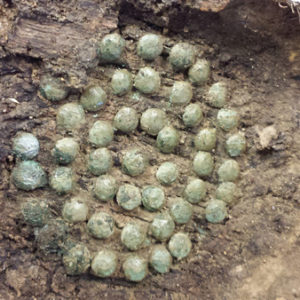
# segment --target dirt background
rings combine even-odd
[[[204,12],[208,4],[198,6],[198,1],[37,1],[0,1],[0,119],[0,160],[1,166],[0,189],[0,299],[84,299],[88,298],[117,299],[220,299],[288,300],[300,299],[300,188],[300,112],[299,91],[300,69],[300,27],[298,17],[288,9],[280,9],[272,0],[232,1],[220,12]],[[32,131],[39,139],[42,147],[38,159],[49,173],[54,167],[50,154],[54,141],[61,137],[55,130],[55,115],[57,107],[41,97],[38,91],[40,75],[48,72],[65,77],[72,90],[67,102],[78,99],[81,89],[88,84],[96,82],[106,86],[114,68],[98,66],[94,45],[104,34],[118,29],[121,31],[127,43],[122,64],[134,73],[144,64],[134,53],[136,40],[145,32],[158,32],[164,35],[168,48],[178,41],[187,41],[197,46],[200,55],[211,61],[213,72],[210,83],[222,78],[229,84],[231,93],[230,106],[239,112],[241,119],[240,129],[244,131],[248,142],[247,154],[238,159],[243,173],[239,185],[241,198],[230,211],[230,217],[225,224],[215,225],[206,224],[202,215],[203,208],[199,206],[191,223],[184,228],[192,237],[193,251],[184,263],[175,264],[170,273],[163,276],[152,273],[141,283],[135,284],[124,281],[119,270],[114,278],[101,280],[89,275],[74,277],[66,276],[59,257],[42,255],[37,249],[32,228],[25,224],[20,213],[20,203],[30,196],[47,198],[54,215],[59,215],[61,207],[67,197],[57,197],[48,188],[28,193],[18,192],[10,182],[10,173],[16,162],[10,152],[12,139],[18,130]],[[194,155],[185,148],[194,132],[186,133],[176,155],[160,156],[151,150],[155,141],[138,131],[133,137],[117,135],[110,148],[114,153],[115,166],[118,166],[121,154],[128,142],[133,142],[149,151],[151,166],[145,175],[134,182],[139,186],[149,182],[158,165],[166,159],[175,160],[181,167],[180,181],[171,189],[166,189],[167,197],[180,194],[188,176],[188,159]],[[115,112],[125,103],[136,108],[140,113],[150,106],[165,107],[164,96],[166,92],[163,88],[157,96],[137,100],[129,96],[117,101],[111,98],[105,112],[99,117],[111,120]],[[75,163],[77,188],[73,193],[89,194],[92,180],[82,164],[89,149],[85,142],[86,127],[81,142],[81,154]],[[162,58],[152,64],[161,74],[166,90],[174,79],[183,79],[182,75],[174,74]],[[73,236],[88,243],[83,229],[78,225],[71,228]],[[207,122],[212,125],[216,112],[203,105]],[[113,203],[109,209],[119,216],[119,228],[131,214],[122,216]],[[171,120],[181,130],[177,111],[170,110]],[[122,183],[130,180],[115,168],[113,172]],[[195,101],[201,100],[204,92],[200,89],[195,91]],[[215,11],[221,9],[228,1],[216,1]],[[88,242],[92,251],[97,250],[98,243]],[[91,200],[90,206],[97,209],[102,207]],[[220,145],[216,152],[222,157],[224,150]],[[91,123],[95,116],[91,114],[86,117]],[[209,183],[213,186],[217,180],[214,176]],[[142,215],[141,222],[147,222],[147,215]]]

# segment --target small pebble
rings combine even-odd
[[[185,126],[188,127],[194,127],[200,124],[203,118],[203,114],[199,104],[193,103],[186,106],[186,107],[182,118]]]
[[[158,181],[162,184],[167,185],[169,185],[176,181],[176,180],[178,176],[178,172],[177,167],[174,163],[170,162],[166,162],[162,164],[161,164],[156,173],[156,177]]]
[[[24,160],[28,160],[32,159],[38,155],[39,151],[40,148],[38,139],[32,134],[23,132],[24,133],[18,133],[16,137],[14,138],[13,143],[13,148],[12,146],[13,151],[16,155],[17,156]]]
[[[216,191],[216,199],[224,201],[225,203],[229,205],[233,203],[236,195],[236,186],[234,183],[230,182],[222,182],[218,187]]]
[[[153,69],[149,67],[143,67],[145,68],[141,68],[135,78],[134,83],[135,88],[136,88],[141,92],[147,94],[155,93],[159,90],[161,82],[160,77],[158,72],[157,72]]]
[[[150,264],[153,269],[159,273],[163,274],[169,272],[172,262],[172,257],[169,252],[164,245],[155,245],[152,250],[150,256]]]
[[[114,232],[114,219],[108,214],[104,212],[97,212],[99,213],[94,213],[89,220],[87,224],[87,228],[89,233],[94,237],[98,239],[105,239],[111,236]]]
[[[113,176],[107,175],[101,175],[96,179],[94,187],[94,193],[97,199],[101,201],[106,202],[113,199],[116,194],[117,190],[117,185],[116,181]]]
[[[153,186],[147,186],[143,188],[142,193],[142,201],[143,205],[147,210],[151,211],[155,211],[160,210],[163,206],[165,202],[165,195],[163,189],[159,187]]]
[[[191,100],[193,96],[192,85],[191,87],[190,83],[183,81],[175,81],[175,82],[172,88],[170,98],[170,103],[174,105],[184,105],[188,104]]]
[[[57,114],[56,120],[58,129],[61,129],[71,131],[75,130],[81,127],[85,122],[85,115],[84,110],[81,105],[80,105],[76,103],[68,103],[61,106],[58,111]]]
[[[168,244],[169,252],[170,250],[171,255],[179,260],[183,259],[183,258],[187,257],[191,250],[192,244],[187,234],[182,232],[178,232],[172,236]]]
[[[90,86],[85,90],[81,96],[80,101],[80,103],[84,109],[90,112],[95,112],[100,110],[106,104],[107,100],[107,95],[105,91],[99,86]]]
[[[149,134],[155,136],[159,133],[159,132],[167,123],[167,118],[166,114],[163,110],[155,108],[151,108],[149,109],[148,109],[142,114],[140,124],[141,124],[141,128]]]
[[[133,185],[127,184],[125,184],[121,186],[120,187],[117,194],[117,203],[124,209],[129,211],[134,209],[141,205],[141,194],[139,188]]]
[[[59,194],[63,194],[67,193],[71,191],[73,187],[73,176],[72,169],[67,167],[57,167],[52,173],[50,179],[50,186]]]
[[[156,143],[158,148],[162,153],[172,153],[176,147],[179,143],[179,135],[176,129],[175,129],[171,126],[166,126],[158,132]]]
[[[70,201],[65,203],[62,213],[64,219],[69,222],[73,223],[80,222],[87,220],[88,208],[87,204],[81,199],[79,198],[74,198]]]
[[[34,227],[40,227],[44,226],[47,222],[50,216],[50,213],[49,208],[46,202],[46,201],[41,200],[37,199],[30,199],[22,205],[22,212],[25,222],[30,225]]]
[[[240,156],[241,154],[245,152],[246,148],[246,140],[244,134],[243,134],[239,132],[239,133],[232,135],[227,139],[225,144],[226,150],[229,155],[229,156],[234,157]]]
[[[160,241],[167,240],[173,233],[175,228],[175,224],[172,218],[167,212],[163,212],[156,215],[150,225],[150,231],[152,235],[156,239]]]
[[[203,85],[208,81],[210,74],[210,64],[207,60],[203,59],[198,59],[195,64],[189,69],[188,74],[189,80],[192,84],[197,85]]]
[[[216,82],[218,83],[214,83],[210,88],[207,95],[207,100],[209,105],[216,108],[222,108],[226,104],[227,94],[227,87],[225,83],[223,82]]]
[[[60,78],[56,78],[48,75],[46,75],[41,78],[40,83],[40,90],[42,95],[48,100],[55,102],[65,99],[68,96],[69,90],[66,86],[65,81]]]
[[[170,199],[170,214],[174,220],[176,224],[185,224],[191,219],[193,211],[192,205],[188,202],[183,199],[178,197],[179,198],[176,198]]]
[[[105,147],[112,142],[114,135],[114,131],[112,126],[110,122],[104,121],[96,121],[93,125],[89,132],[89,142],[93,145],[97,147]]]
[[[114,251],[103,249],[96,254],[92,261],[91,266],[91,272],[96,276],[101,278],[105,278],[111,276],[115,271],[117,267],[117,256]]]
[[[193,169],[198,176],[203,177],[210,176],[212,173],[214,167],[214,163],[213,158],[210,153],[201,151],[198,151],[193,161]]]
[[[187,43],[179,43],[175,45],[174,45],[171,50],[170,52],[169,61],[174,69],[177,71],[181,71],[186,69],[188,68],[194,63],[195,59],[195,51],[193,46]]]
[[[132,222],[125,225],[126,226],[122,229],[121,236],[121,241],[129,250],[134,251],[138,250],[142,246],[144,241],[146,237],[146,233],[143,227],[137,223],[136,222]]]
[[[147,60],[151,61],[158,57],[162,52],[163,50],[163,44],[162,39],[159,35],[148,33],[150,34],[145,34],[144,36],[139,39],[137,47],[137,53],[142,59]]]
[[[98,176],[106,173],[112,168],[113,164],[112,156],[110,151],[106,148],[98,148],[90,153],[88,161],[88,169],[93,175]]]
[[[226,160],[225,160],[219,168],[217,174],[218,172],[219,181],[222,182],[233,182],[238,178],[240,171],[240,169],[238,163],[234,160],[230,159]]]
[[[206,128],[199,131],[194,140],[194,143],[197,150],[204,151],[212,151],[216,146],[217,137],[215,128]]]
[[[122,132],[127,133],[132,133],[137,127],[139,122],[139,118],[136,110],[132,108],[128,107],[122,107],[117,113],[114,118],[114,127]]]
[[[72,138],[64,138],[62,139],[57,141],[54,148],[52,153],[57,162],[57,163],[65,165],[71,163],[75,158],[78,153],[79,149],[79,146],[77,142]]]
[[[111,86],[113,94],[120,96],[122,96],[124,95],[131,90],[133,83],[132,76],[130,72],[125,69],[121,69],[123,70],[116,70],[113,75],[112,78],[111,82]]]
[[[229,109],[220,109],[217,116],[217,120],[219,127],[225,131],[229,131],[237,127],[238,125],[239,118],[237,112]]]
[[[205,212],[206,216],[206,220],[211,223],[220,223],[224,221],[228,214],[227,215],[226,203],[224,202],[225,201],[212,199],[208,203]]]
[[[124,173],[129,175],[132,176],[137,176],[142,174],[145,172],[148,163],[146,158],[145,155],[141,149],[133,148],[135,149],[131,149],[126,152],[123,158],[122,169]]]
[[[186,187],[184,191],[184,198],[188,201],[193,204],[199,203],[201,201],[205,199],[206,194],[207,190],[205,182],[200,179],[193,179]]]
[[[124,261],[123,265],[123,269],[125,276],[127,280],[135,282],[139,282],[143,280],[146,276],[148,272],[147,261],[143,258],[137,255],[131,255]]]

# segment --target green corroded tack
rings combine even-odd
[[[199,131],[194,140],[194,143],[197,150],[206,151],[211,151],[215,148],[217,139],[216,130],[215,128],[206,128]]]
[[[143,258],[137,255],[131,255],[124,261],[123,265],[123,269],[126,279],[135,282],[139,282],[143,280],[146,276],[148,272],[148,270],[147,261]]]
[[[154,211],[158,210],[162,208],[165,202],[165,195],[163,189],[159,187],[153,186],[147,186],[143,188],[142,193],[142,201],[143,205],[146,209],[150,211]]]
[[[114,127],[119,130],[125,133],[130,133],[134,131],[137,127],[139,122],[139,117],[136,110],[132,108],[128,107],[122,107],[117,113],[114,118]]]
[[[227,153],[232,157],[235,157],[240,155],[245,151],[246,147],[246,140],[244,134],[243,134],[239,132],[239,133],[232,135],[227,139],[225,145]]]
[[[155,238],[156,239],[160,241],[166,240],[172,235],[175,228],[175,224],[171,216],[167,212],[163,212],[156,215],[150,225],[150,232]]]
[[[136,222],[132,223],[134,222],[124,225],[126,226],[122,229],[121,236],[121,240],[122,244],[126,246],[129,250],[134,251],[138,250],[142,245],[146,237],[146,232],[144,228]]]
[[[79,244],[77,244],[77,245],[71,248],[63,257],[63,263],[67,274],[70,275],[78,275],[82,274],[86,272],[90,266],[91,258],[88,248],[86,246]]]
[[[216,82],[218,83],[214,83],[210,88],[207,95],[207,100],[209,105],[216,108],[221,108],[226,104],[227,94],[227,87],[225,83],[223,82]]]
[[[90,153],[88,160],[88,169],[93,175],[98,176],[107,173],[111,168],[113,164],[112,156],[110,151],[106,148],[98,148]]]
[[[237,112],[229,109],[220,109],[217,116],[217,120],[219,127],[225,131],[229,131],[232,129],[236,128],[238,125],[239,118]]]
[[[68,164],[72,162],[75,158],[78,153],[79,149],[79,146],[77,142],[72,138],[64,138],[62,139],[57,141],[53,150],[53,155],[57,162],[57,163],[62,164]]]
[[[206,219],[208,222],[213,223],[218,223],[223,222],[227,215],[226,203],[224,202],[225,201],[212,199],[208,203],[205,211]]]
[[[166,162],[162,164],[161,164],[156,173],[156,177],[158,181],[162,184],[167,185],[169,185],[176,181],[176,180],[178,176],[178,172],[177,167],[174,163],[170,162]]]
[[[172,257],[169,252],[164,245],[155,245],[152,250],[150,255],[150,259],[149,261],[152,268],[156,271],[163,274],[169,272],[172,262]]]
[[[29,160],[27,161],[23,161],[14,168],[12,174],[12,178],[14,183],[17,188],[27,191],[31,191],[45,186],[47,183],[47,177],[45,172],[40,165],[40,164],[34,161]]]
[[[203,114],[199,104],[193,103],[186,106],[186,107],[182,118],[185,126],[188,127],[194,127],[200,124],[203,118]]]
[[[222,182],[231,182],[235,181],[238,177],[240,172],[240,169],[238,164],[235,160],[229,159],[225,161],[224,161],[219,168],[217,174],[218,172],[219,181]]]
[[[191,203],[194,204],[198,203],[205,198],[207,190],[205,182],[200,179],[193,179],[193,180],[189,182],[184,191],[184,198]]]
[[[153,60],[161,54],[163,50],[163,45],[162,38],[158,35],[149,33],[140,38],[137,45],[137,54],[142,58],[145,60],[149,60],[149,61]]]
[[[40,85],[40,90],[42,95],[48,100],[55,102],[65,99],[68,96],[69,90],[66,86],[65,82],[62,78],[58,78],[47,75],[41,78]]]
[[[63,194],[67,193],[71,191],[73,186],[73,176],[72,169],[67,167],[57,167],[52,173],[50,179],[50,186],[59,194]]]
[[[72,131],[72,130],[80,128],[85,122],[85,114],[83,109],[82,106],[76,103],[68,103],[61,106],[58,111],[57,114],[56,120],[58,129],[62,129]]]
[[[165,126],[164,128],[160,130],[157,136],[157,138],[156,143],[159,150],[164,153],[169,153],[173,152],[176,147],[179,143],[179,135],[176,129],[175,129],[171,126]]]
[[[40,231],[38,231],[36,238],[38,247],[40,250],[46,254],[51,253],[56,253],[62,249],[64,245],[64,243],[67,237],[67,227],[63,220],[59,219],[55,219],[53,220],[49,220],[46,225],[42,227]]]
[[[155,93],[159,90],[161,81],[160,78],[159,73],[157,72],[153,69],[149,67],[143,67],[145,68],[141,68],[135,78],[134,83],[135,88],[136,88],[141,92],[147,94]]]
[[[50,216],[49,208],[46,202],[42,200],[34,199],[30,199],[22,205],[22,212],[25,222],[30,225],[36,227],[40,227],[44,226],[47,222]]]
[[[192,244],[187,234],[182,232],[178,232],[172,236],[168,244],[169,252],[170,250],[171,255],[179,260],[183,259],[183,258],[187,257],[191,250]]]
[[[201,177],[203,176],[207,176],[211,175],[212,172],[214,167],[214,163],[213,158],[210,153],[202,151],[198,151],[193,161],[193,169],[197,175]]]
[[[92,274],[96,275],[95,276],[103,278],[111,276],[115,271],[117,267],[117,255],[113,251],[105,249],[103,249],[97,253],[93,259],[91,264],[91,268]]]
[[[111,34],[105,35],[99,44],[99,46],[97,50],[98,55],[103,62],[111,63],[119,60],[122,54],[123,50],[125,46],[125,41],[119,34],[115,33]]]
[[[105,91],[99,86],[89,86],[83,93],[80,98],[80,103],[84,109],[91,112],[95,112],[99,110],[106,104],[107,100],[107,95]]]
[[[94,194],[98,200],[106,202],[113,199],[116,193],[117,189],[117,185],[116,181],[113,176],[107,175],[101,175],[96,179],[94,187]]]
[[[24,160],[28,160],[32,159],[38,155],[40,147],[39,146],[39,142],[37,138],[32,134],[23,132],[24,133],[20,133],[14,138],[13,143],[13,148],[12,146],[13,151],[16,155],[17,156]]]
[[[166,114],[163,110],[155,108],[151,108],[149,109],[148,109],[142,114],[140,124],[141,124],[141,128],[149,134],[155,136],[156,136],[161,129],[167,124],[167,118]]]
[[[181,198],[174,198],[170,200],[170,214],[174,220],[176,224],[184,224],[188,222],[191,219],[193,211],[192,205],[188,202]]]
[[[141,149],[133,148],[135,149],[131,149],[126,152],[123,158],[122,167],[123,172],[131,176],[137,176],[142,174],[146,170],[147,166],[148,163],[146,158],[145,155]]]
[[[97,212],[99,213],[94,213],[89,220],[87,224],[87,228],[89,233],[94,237],[100,239],[105,239],[111,236],[114,232],[114,219],[108,214],[104,212]]]
[[[116,70],[113,75],[112,78],[111,82],[111,86],[113,94],[120,96],[124,95],[131,90],[133,83],[132,76],[130,72],[125,69],[121,69],[123,70]]]
[[[105,147],[113,140],[114,132],[113,128],[110,122],[104,121],[96,121],[93,125],[89,132],[89,142],[93,145],[97,147]]]
[[[83,200],[79,198],[74,198],[70,201],[65,203],[62,213],[64,219],[67,221],[73,223],[86,221],[88,212],[88,207],[84,200]]]
[[[170,103],[174,105],[185,105],[189,103],[192,98],[193,94],[192,87],[190,84],[190,83],[183,81],[175,81],[175,82],[173,85],[170,96]]]
[[[234,183],[230,182],[222,182],[218,187],[216,191],[216,199],[221,200],[228,204],[232,204],[236,195],[236,186]]]
[[[184,70],[188,68],[194,63],[195,59],[195,52],[193,46],[187,43],[179,43],[175,45],[174,45],[171,50],[170,52],[169,61],[174,69],[180,71],[180,70]]]
[[[191,66],[191,67],[188,72],[189,81],[193,84],[196,85],[202,85],[206,83],[209,78],[210,72],[210,64],[207,60],[203,59],[198,59],[195,64]]]
[[[127,184],[123,184],[125,185],[120,186],[117,195],[117,201],[118,205],[122,207],[124,209],[129,211],[134,209],[141,205],[141,194],[139,188],[133,185]]]

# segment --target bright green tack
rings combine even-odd
[[[167,124],[167,118],[166,114],[163,110],[155,108],[151,108],[149,109],[148,109],[142,114],[140,124],[141,124],[141,128],[149,134],[155,136],[156,136],[161,129]]]
[[[177,167],[174,163],[170,162],[165,162],[159,167],[156,173],[156,177],[158,181],[162,184],[167,185],[169,185],[176,181],[176,180],[178,176],[178,172]]]
[[[238,164],[235,160],[229,159],[225,161],[224,161],[220,167],[219,168],[217,174],[218,172],[219,181],[222,182],[233,182],[238,178],[240,171],[239,165]]]
[[[135,149],[131,149],[126,152],[123,158],[122,168],[123,172],[129,175],[133,176],[137,176],[143,174],[146,169],[148,163],[146,158],[142,150],[141,149],[133,148]]]
[[[86,246],[79,244],[77,244],[77,245],[71,248],[63,257],[63,263],[67,274],[70,275],[78,275],[82,274],[86,272],[90,266],[91,258],[88,248]]]
[[[198,151],[193,161],[193,169],[198,176],[203,177],[211,175],[212,172],[214,167],[214,163],[213,158],[210,153],[201,151]]]
[[[148,272],[147,261],[143,258],[137,255],[131,255],[124,261],[123,265],[123,269],[125,276],[127,280],[135,282],[139,282],[143,280],[146,276]]]
[[[81,96],[80,101],[80,103],[84,109],[91,112],[95,112],[99,110],[106,104],[107,100],[107,96],[105,91],[99,86],[90,86],[85,90]]]
[[[64,79],[52,77],[48,75],[42,77],[40,83],[40,90],[42,95],[48,100],[55,102],[65,99],[68,95],[69,91],[70,90],[66,87]]]
[[[172,264],[172,258],[169,252],[164,245],[155,245],[152,250],[151,252],[150,259],[150,264],[153,269],[158,272],[163,274],[169,272],[171,264]]]
[[[245,151],[246,147],[246,141],[245,136],[241,133],[240,132],[231,136],[226,140],[226,145],[225,143],[227,153],[232,157],[235,157],[240,155]]]
[[[72,138],[64,138],[56,142],[55,147],[53,150],[53,155],[57,162],[57,163],[62,164],[68,164],[72,162],[75,158],[78,153],[79,149],[79,146],[77,142]]]
[[[196,149],[198,150],[205,151],[211,151],[215,148],[217,139],[216,130],[215,128],[207,128],[200,130],[196,136],[194,141]]]
[[[179,135],[176,129],[175,129],[171,126],[166,126],[161,130],[159,131],[156,142],[157,146],[161,152],[165,153],[169,153],[173,152],[176,147],[179,143]]]
[[[34,199],[30,199],[22,205],[22,212],[25,222],[30,225],[36,227],[41,227],[46,224],[50,216],[50,214],[48,206],[46,202],[42,200]]]
[[[210,73],[210,64],[207,60],[203,59],[198,59],[195,64],[192,66],[191,67],[188,72],[188,76],[191,83],[195,85],[202,85],[206,83],[209,77]]]
[[[113,176],[107,175],[100,175],[96,180],[94,187],[94,193],[97,199],[101,201],[106,202],[113,199],[116,193],[117,189],[117,185],[116,181]]]
[[[63,208],[62,214],[64,219],[67,221],[73,223],[86,221],[88,212],[88,207],[86,203],[82,200],[78,198],[72,198],[70,202],[66,202]]]
[[[224,221],[228,214],[227,213],[226,204],[224,201],[220,200],[215,200],[213,199],[209,201],[205,211],[206,215],[206,220],[211,223],[220,223]]]
[[[113,164],[111,153],[107,148],[98,148],[90,153],[88,161],[88,169],[93,175],[98,176],[104,174],[110,170]]]
[[[229,109],[220,109],[217,116],[217,120],[219,127],[225,131],[229,131],[232,129],[236,128],[238,125],[239,118],[237,112]]]
[[[24,160],[28,160],[32,159],[38,155],[40,147],[39,146],[39,142],[37,138],[32,134],[23,132],[24,133],[20,133],[14,138],[13,143],[13,151],[16,155],[17,156]]]
[[[96,121],[93,125],[89,132],[89,142],[93,145],[97,147],[105,147],[113,140],[114,132],[112,125],[109,122],[105,121]]]
[[[50,186],[59,194],[63,194],[67,193],[71,191],[73,186],[73,178],[72,169],[67,167],[59,167],[55,169],[51,175],[50,180]]]
[[[141,205],[141,194],[139,188],[133,185],[127,184],[125,184],[121,186],[120,187],[117,194],[117,201],[118,205],[122,207],[124,209],[129,211],[134,209]]]
[[[100,239],[105,239],[111,236],[114,232],[114,220],[109,214],[102,212],[97,212],[99,213],[94,213],[87,223],[87,228],[89,233],[94,237]]]
[[[194,204],[198,203],[205,198],[207,190],[205,182],[200,179],[193,179],[186,187],[184,191],[184,198],[191,203]]]
[[[103,249],[96,254],[92,261],[91,266],[92,273],[96,276],[103,278],[111,276],[115,271],[117,267],[117,257],[115,253],[113,251],[109,250]]]
[[[181,198],[173,198],[172,200],[171,198],[170,209],[170,214],[174,220],[176,224],[184,224],[188,222],[191,219],[193,211],[192,205],[188,202]]]
[[[76,103],[68,103],[61,106],[58,111],[57,114],[56,120],[58,129],[62,129],[72,131],[72,130],[80,128],[85,122],[85,114],[83,109],[82,106]]]
[[[218,187],[216,191],[216,198],[219,200],[221,200],[228,204],[232,204],[236,195],[236,186],[234,183],[230,182],[222,182]]]
[[[99,48],[97,50],[98,55],[103,62],[111,63],[119,60],[122,54],[125,45],[125,41],[119,34],[115,33],[111,34],[109,34],[105,36],[104,37],[99,44]]]
[[[133,222],[125,225],[126,226],[122,229],[121,236],[121,240],[122,244],[126,246],[129,250],[134,251],[138,250],[142,245],[146,237],[146,233],[143,227],[137,223]]]
[[[40,164],[34,161],[29,160],[27,161],[23,161],[14,168],[12,174],[12,178],[14,183],[17,188],[22,190],[29,191],[35,190],[35,189],[43,187],[47,184],[47,177],[45,172],[40,165]]]
[[[163,189],[159,187],[153,186],[146,186],[142,191],[142,201],[143,205],[147,210],[152,211],[160,210],[163,206],[165,202],[165,195]]]
[[[156,215],[150,225],[150,231],[152,235],[156,239],[160,241],[166,240],[172,235],[175,228],[175,224],[172,218],[167,212],[163,212]]]
[[[191,250],[192,244],[188,235],[182,232],[178,232],[172,236],[168,244],[169,252],[170,250],[171,255],[179,260],[183,259],[183,258],[187,257]]]
[[[154,93],[158,91],[160,87],[160,82],[161,84],[159,73],[157,72],[153,69],[149,67],[143,67],[145,68],[141,68],[136,76],[134,81],[134,85],[139,91],[143,93],[148,94]]]
[[[132,108],[128,107],[122,107],[117,113],[114,118],[114,127],[121,131],[125,133],[130,133],[134,131],[137,127],[138,126],[139,118],[136,110]]]
[[[186,106],[183,116],[183,121],[185,126],[188,127],[194,127],[198,125],[199,125],[203,118],[203,114],[199,104],[193,103]]]
[[[111,86],[113,94],[120,96],[124,95],[131,90],[133,83],[132,77],[131,73],[126,70],[127,69],[123,69],[121,70],[116,70],[113,75],[112,78],[111,82]]]
[[[172,88],[170,98],[170,103],[174,105],[184,105],[189,103],[192,98],[193,94],[192,87],[190,84],[190,83],[183,81],[175,81],[175,82]]]
[[[188,68],[194,63],[195,59],[195,52],[193,46],[187,43],[178,43],[172,47],[169,58],[169,61],[174,69],[180,71],[184,70]]]
[[[159,35],[153,34],[145,34],[144,36],[139,39],[137,47],[137,54],[142,58],[145,60],[149,60],[149,61],[153,60],[161,54],[163,50],[163,44],[162,39]]]
[[[217,108],[221,108],[226,104],[227,94],[227,87],[225,83],[223,82],[217,82],[212,85],[209,90],[207,96],[208,103],[213,107]]]

